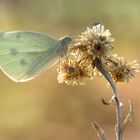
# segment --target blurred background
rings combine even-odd
[[[57,77],[57,65],[42,74],[33,80],[26,83],[15,83],[9,79],[0,71],[0,140],[99,140],[95,131],[92,127],[91,122],[95,120],[99,123],[106,132],[110,140],[115,139],[114,127],[116,122],[115,105],[106,106],[101,103],[101,98],[110,99],[112,92],[110,88],[107,88],[107,82],[102,78],[95,78],[91,81],[87,81],[86,86],[80,86],[74,87],[63,84],[58,84],[56,77]],[[115,52],[131,61],[135,59],[140,60],[140,26],[140,0],[86,0],[0,0],[0,31],[23,30],[28,30],[44,32],[57,38],[61,37],[67,34],[69,35],[77,33],[88,25],[98,21],[105,25],[106,28],[110,29],[115,40],[114,47],[115,45]],[[136,111],[133,120],[129,125],[125,132],[125,140],[138,140],[140,136],[140,121],[139,117],[140,113],[140,96],[139,98],[140,91],[139,86],[140,76],[138,73],[131,83],[125,84],[117,84],[120,93],[120,97],[124,105],[124,118],[129,109],[128,100],[131,100],[135,105]]]

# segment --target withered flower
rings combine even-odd
[[[83,85],[85,84],[84,79],[88,78],[91,79],[93,78],[93,66],[92,61],[90,57],[88,58],[82,58],[81,60],[81,56],[77,57],[67,56],[65,57],[60,60],[60,64],[58,70],[58,76],[57,78],[59,83],[65,83],[69,85]]]
[[[78,48],[85,53],[85,51],[90,55],[92,55],[94,60],[95,57],[103,58],[101,57],[106,57],[108,54],[113,48],[112,43],[114,40],[115,39],[111,38],[111,34],[109,30],[105,30],[103,25],[99,24],[97,25],[95,25],[90,28],[91,27],[87,27],[87,30],[86,30],[80,34],[76,40],[75,39],[75,44],[73,48],[75,49]]]
[[[98,76],[102,75],[99,69],[95,67],[95,62],[97,59],[100,60],[112,77],[113,80],[117,82],[128,82],[135,74],[138,70],[137,69],[138,65],[136,61],[130,62],[126,62],[124,58],[123,57],[119,57],[116,55],[111,55],[110,53],[113,48],[112,42],[114,41],[109,30],[105,30],[103,25],[99,24],[97,24],[90,27],[89,27],[73,40],[69,45],[67,53],[65,57],[63,56],[60,60],[60,62],[58,70],[58,76],[57,78],[59,83],[65,83],[69,85],[81,85],[85,84],[85,79],[92,79],[95,77],[93,76]]]
[[[111,36],[111,34],[109,30],[105,30],[103,25],[99,24],[95,24],[91,27],[87,27],[87,29],[83,32],[75,39],[74,38],[70,44],[69,44],[66,56],[61,56],[60,61],[58,69],[58,76],[57,78],[59,83],[65,83],[68,85],[73,85],[71,86],[80,85],[84,85],[85,83],[85,79],[93,79],[95,75],[96,76],[100,76],[100,75],[104,76],[106,80],[107,80],[113,91],[114,95],[108,103],[103,100],[102,100],[104,104],[108,105],[109,104],[114,100],[116,104],[117,120],[117,125],[115,126],[116,138],[118,140],[123,139],[123,132],[133,115],[135,110],[133,106],[130,103],[130,110],[124,121],[122,121],[122,108],[123,104],[121,102],[119,98],[119,95],[116,87],[115,82],[129,82],[136,72],[138,72],[138,65],[136,60],[131,62],[127,62],[123,57],[119,57],[116,54],[112,55],[110,53],[113,48],[112,42],[114,41]],[[97,123],[92,123],[101,139],[107,139],[107,138],[104,132],[101,128]]]
[[[108,59],[108,65],[107,63],[108,70],[111,74],[113,79],[117,82],[128,82],[132,79],[131,78],[135,76],[136,72],[140,71],[138,69],[138,65],[136,60],[132,61],[133,62],[128,62],[122,57],[118,57],[116,53],[115,55],[110,56]]]

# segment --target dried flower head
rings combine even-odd
[[[113,49],[112,42],[115,40],[111,38],[111,34],[109,30],[105,30],[103,25],[99,24],[96,25],[94,25],[90,28],[91,27],[87,27],[87,30],[81,33],[81,35],[79,35],[75,42],[74,49],[78,48],[85,53],[86,52],[91,55],[93,55],[93,60],[96,57],[101,57],[99,58],[107,56],[109,52]]]
[[[135,62],[137,61],[130,62],[126,62],[123,57],[119,57],[116,55],[111,55],[110,52],[113,48],[112,43],[115,40],[111,38],[111,34],[109,30],[105,30],[103,25],[99,24],[96,24],[91,27],[87,27],[87,29],[74,39],[69,45],[66,56],[62,57],[60,60],[60,62],[58,70],[58,75],[57,80],[58,78],[59,83],[65,83],[69,85],[82,85],[85,83],[84,81],[86,78],[91,79],[95,78],[93,77],[102,75],[102,73],[98,68],[96,59],[97,60],[105,66],[107,71],[111,74],[112,78],[117,82],[127,82],[134,76],[137,71],[137,66],[139,65]]]
[[[75,57],[69,56],[67,56],[65,57],[60,60],[60,64],[58,70],[58,76],[57,78],[59,83],[65,83],[69,85],[81,85],[85,84],[84,80],[85,78],[89,78],[92,79],[93,77],[93,67],[91,58],[85,58],[81,59],[81,56],[77,58]]]
[[[111,74],[113,79],[117,82],[128,82],[130,81],[132,77],[134,77],[136,72],[138,72],[138,65],[136,60],[135,60],[131,62],[127,62],[123,57],[118,57],[116,54],[111,56],[108,59],[108,65],[107,63],[108,70]]]

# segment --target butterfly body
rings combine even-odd
[[[58,58],[65,49],[67,45],[70,41],[70,36],[69,38],[65,38],[58,40],[51,37],[43,33],[27,31],[11,31],[13,32],[8,32],[0,33],[0,69],[11,79],[17,82],[24,82],[34,78],[36,76],[50,67],[54,64],[55,64],[58,59]],[[67,44],[63,43],[67,41]]]

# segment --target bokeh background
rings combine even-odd
[[[87,85],[74,87],[63,84],[58,84],[56,79],[57,75],[57,64],[55,66],[42,74],[33,80],[26,83],[15,83],[7,78],[1,71],[0,74],[0,140],[94,140],[98,139],[97,135],[91,125],[91,121],[96,120],[106,132],[110,140],[115,139],[114,127],[116,122],[115,113],[115,105],[106,106],[101,103],[101,98],[109,99],[112,95],[111,89],[107,88],[106,81],[102,78],[96,78],[91,81],[87,81]],[[113,36],[116,40],[114,44],[115,48],[115,53],[125,57],[129,60],[140,59],[140,1],[138,0],[72,0],[0,0],[0,31],[21,30],[28,30],[44,32],[49,34],[57,38],[61,37],[67,34],[69,35],[77,33],[82,29],[95,22],[99,21],[111,30]],[[120,94],[121,99],[124,104],[124,117],[129,109],[128,100],[131,100],[135,104],[136,112],[132,122],[129,125],[125,132],[125,140],[140,140],[140,96],[139,98],[140,91],[139,87],[140,76],[138,73],[131,83],[125,84],[117,84]]]

